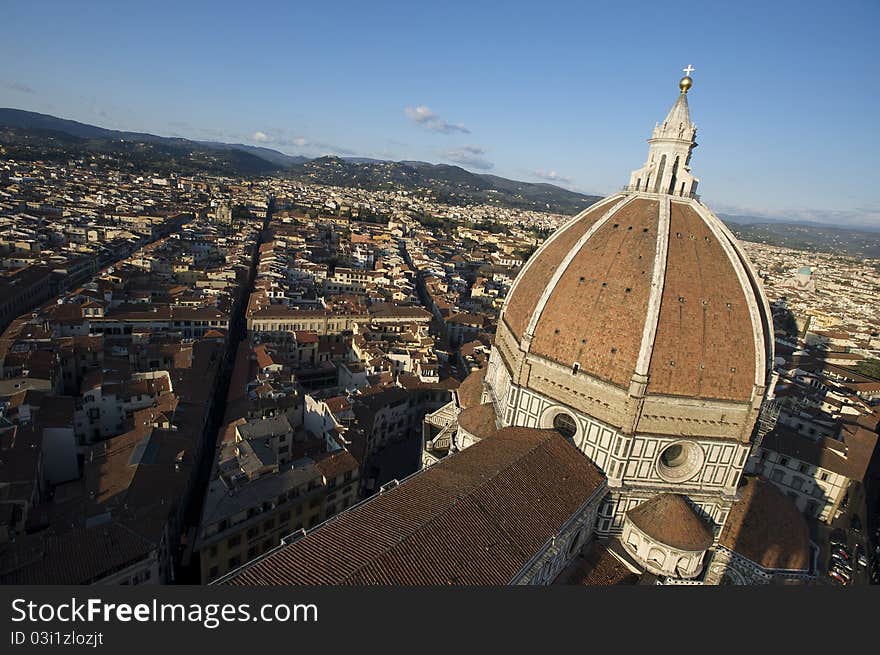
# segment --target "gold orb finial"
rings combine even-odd
[[[685,72],[685,76],[680,80],[679,85],[681,92],[686,94],[693,85],[693,81],[690,75],[695,69],[690,64],[682,71]]]

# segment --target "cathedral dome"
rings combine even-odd
[[[647,163],[632,174],[631,183],[624,190],[593,205],[560,227],[529,259],[515,281],[503,306],[495,343],[513,382],[633,434],[637,427],[663,434],[702,434],[706,436],[736,436],[747,441],[772,371],[773,342],[771,313],[756,274],[733,234],[693,193],[698,181],[688,168],[696,130],[690,119],[685,85],[663,123],[654,128]],[[697,415],[708,404],[714,403],[715,414]],[[732,422],[729,408],[734,404],[743,409]]]
[[[768,312],[744,254],[722,222],[694,200],[625,192],[602,201],[566,224],[534,255],[515,282],[501,318],[524,351],[627,390],[635,376],[646,376],[647,393],[748,402],[756,386],[763,388],[769,359]]]

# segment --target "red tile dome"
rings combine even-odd
[[[747,258],[723,223],[695,199],[640,192],[617,194],[595,204],[560,228],[529,260],[514,283],[500,318],[523,353],[551,361],[626,390],[635,379],[647,383],[646,394],[732,401],[749,401],[755,388],[764,388],[772,356],[772,331],[767,302]]]

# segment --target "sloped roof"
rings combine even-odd
[[[745,485],[739,488],[740,499],[733,505],[719,539],[720,544],[768,570],[809,570],[810,552],[809,529],[803,515],[791,500],[769,481],[755,477],[744,477]]]
[[[495,408],[492,403],[480,404],[461,411],[457,417],[458,425],[467,432],[478,437],[485,438],[490,436],[495,433],[497,429]]]
[[[486,366],[470,373],[464,380],[457,390],[459,405],[464,409],[480,404],[483,387],[483,383],[486,373]]]
[[[508,583],[541,548],[605,482],[601,471],[555,431],[509,427],[413,476],[395,488],[341,514],[294,543],[282,547],[233,574],[224,583],[238,585],[294,584],[299,585],[495,585]]]

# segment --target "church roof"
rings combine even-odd
[[[468,408],[460,412],[457,418],[458,425],[467,432],[475,436],[482,438],[488,437],[495,433],[497,429],[496,420],[496,414],[492,402]]]
[[[810,570],[810,542],[809,529],[803,515],[791,500],[769,481],[755,477],[744,477],[745,485],[739,488],[740,497],[733,505],[719,539],[720,544],[768,570]]]
[[[483,383],[486,373],[486,367],[483,367],[470,373],[462,382],[457,391],[458,398],[460,407],[465,409],[479,404],[483,389]]]
[[[627,518],[646,535],[658,542],[683,551],[704,551],[713,544],[713,532],[708,524],[681,495],[670,493],[661,493],[644,502],[627,512]]]
[[[760,287],[734,237],[713,214],[694,200],[646,193],[621,193],[602,201],[559,229],[529,261],[513,285],[501,317],[523,351],[572,368],[626,390],[636,373],[647,375],[649,394],[748,402],[755,386],[764,386],[772,344],[767,309]]]
[[[278,549],[237,571],[224,582],[236,585],[294,584],[299,585],[496,585],[509,583],[560,529],[605,483],[601,471],[555,431],[506,427],[493,436],[443,460],[389,490],[333,518],[294,543]]]

